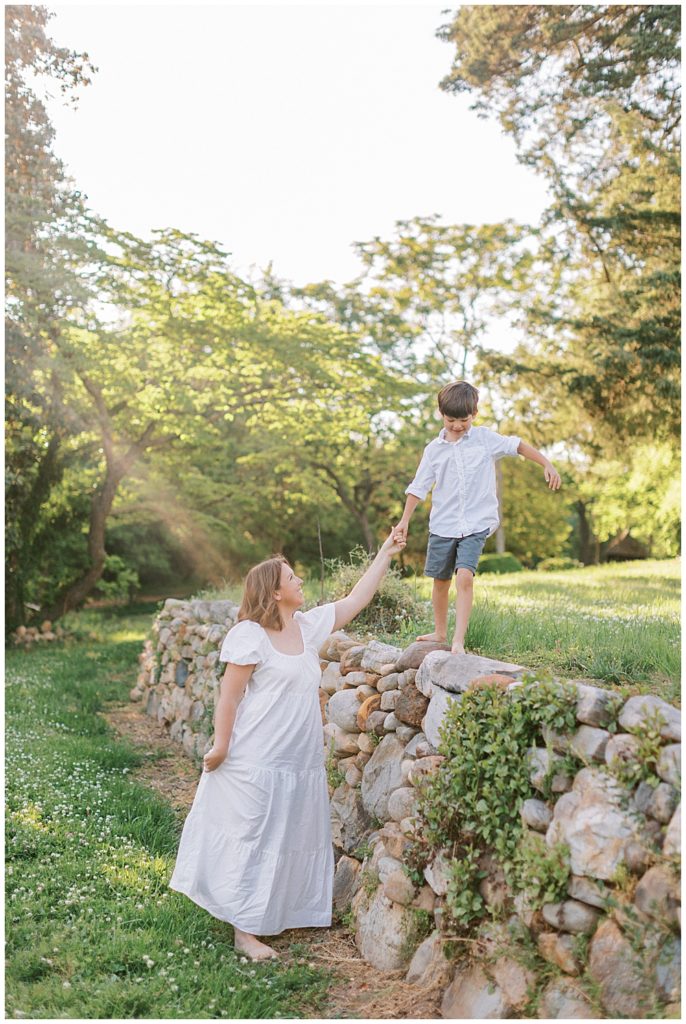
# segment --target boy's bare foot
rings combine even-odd
[[[451,649],[451,654],[466,654],[465,649],[463,643],[453,642]]]
[[[419,636],[415,639],[418,641],[431,641],[441,643],[446,643],[446,636],[442,636],[435,632],[433,633]]]
[[[279,953],[274,949],[266,944],[261,942],[253,935],[235,930],[234,939],[234,946],[236,951],[255,961],[259,960],[274,959],[279,958]]]

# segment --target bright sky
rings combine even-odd
[[[59,44],[88,53],[99,70],[74,111],[54,100],[49,107],[57,135],[55,148],[93,208],[116,227],[146,236],[152,228],[175,227],[218,241],[232,253],[238,273],[273,262],[275,272],[300,284],[329,278],[342,284],[360,270],[350,243],[378,236],[391,237],[396,220],[437,213],[447,222],[490,222],[508,218],[536,222],[547,201],[543,180],[516,162],[513,143],[496,126],[468,111],[468,99],[441,93],[437,84],[450,67],[451,47],[434,37],[444,19],[439,6],[358,6],[174,5],[57,5],[48,29]]]

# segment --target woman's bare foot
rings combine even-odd
[[[266,944],[259,941],[256,936],[247,933],[234,928],[234,946],[236,951],[246,956],[252,960],[259,960],[274,959],[279,957],[279,953],[274,949]]]
[[[441,643],[446,643],[446,637],[434,632],[434,633],[423,635],[416,638],[417,641],[431,641]]]
[[[466,652],[463,643],[457,641],[453,641],[451,648],[451,654],[465,654]]]

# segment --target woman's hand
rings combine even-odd
[[[390,555],[395,555],[405,548],[406,544],[406,540],[405,536],[399,527],[393,527],[389,535],[383,544],[380,550]]]
[[[203,760],[204,771],[209,772],[214,770],[222,764],[226,757],[227,751],[217,747],[215,745],[204,755]]]

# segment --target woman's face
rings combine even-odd
[[[281,607],[288,607],[299,608],[304,602],[304,596],[302,590],[302,579],[296,576],[292,568],[284,563],[281,568],[281,576],[279,589],[276,593],[277,598]]]

